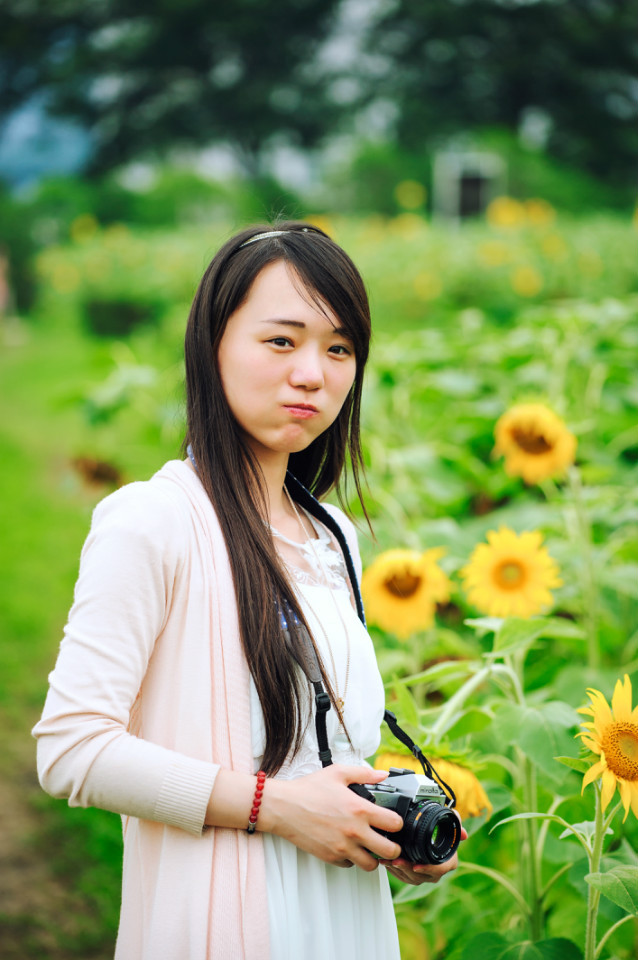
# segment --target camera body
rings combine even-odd
[[[385,780],[373,785],[366,784],[367,798],[379,805],[397,812],[403,820],[403,827],[397,832],[378,831],[401,845],[401,855],[413,863],[443,863],[453,855],[459,845],[461,828],[459,818],[447,805],[448,797],[438,783],[423,774],[418,774],[411,770],[390,767],[389,775]]]

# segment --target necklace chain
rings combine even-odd
[[[347,656],[345,678],[343,694],[339,694],[338,677],[331,644],[321,621],[310,603],[306,600],[324,636],[332,665],[335,687],[336,701],[335,706],[340,723],[343,727],[343,715],[349,678],[350,664],[350,640],[349,633],[335,597],[331,588],[328,588],[345,634]],[[314,538],[311,534],[308,542],[317,563],[323,574],[325,582],[329,585],[329,579],[323,563],[314,545]],[[307,532],[301,516],[286,486],[284,486],[284,491],[290,504],[304,536]]]

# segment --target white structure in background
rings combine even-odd
[[[436,153],[434,157],[432,184],[432,212],[434,218],[457,222],[469,217],[482,214],[492,199],[506,193],[506,164],[502,157],[492,152],[475,150],[451,149]]]

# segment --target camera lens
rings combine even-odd
[[[460,824],[455,812],[432,801],[423,801],[411,805],[404,822],[398,841],[401,845],[403,854],[411,862],[436,864],[444,862],[452,856],[460,843]]]

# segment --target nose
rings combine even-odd
[[[308,346],[308,349],[297,351],[289,379],[292,386],[312,390],[320,389],[324,384],[324,374],[322,362],[318,350]]]

